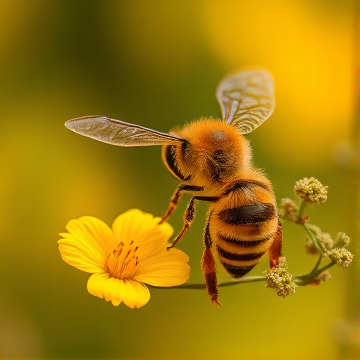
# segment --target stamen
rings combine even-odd
[[[134,241],[130,241],[132,243],[126,244],[122,242],[118,245],[117,249],[113,250],[107,257],[106,266],[107,270],[111,277],[114,277],[120,279],[126,279],[132,277],[135,272],[137,266],[139,262],[138,260],[138,256],[135,254],[138,249],[138,245],[134,248],[130,245],[134,245]]]

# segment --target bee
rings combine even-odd
[[[230,73],[221,80],[216,90],[216,96],[222,109],[222,119],[203,118],[166,133],[102,116],[87,116],[73,119],[66,122],[66,127],[77,133],[109,144],[126,147],[162,145],[162,158],[170,173],[178,179],[180,183],[170,200],[170,205],[159,223],[166,220],[175,209],[182,194],[187,193],[192,195],[184,215],[184,225],[170,247],[174,246],[183,236],[194,220],[196,201],[204,201],[209,203],[203,237],[204,249],[201,264],[207,290],[213,304],[220,305],[218,298],[218,285],[214,254],[227,272],[235,279],[243,277],[258,263],[265,253],[269,253],[270,267],[275,268],[279,263],[281,255],[282,231],[278,216],[276,202],[271,183],[261,170],[255,168],[252,163],[252,152],[248,141],[244,136],[257,128],[270,117],[275,107],[273,79],[269,72],[260,68],[241,68]]]

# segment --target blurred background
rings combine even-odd
[[[331,269],[332,279],[316,287],[297,288],[296,294],[286,299],[279,298],[261,282],[221,289],[221,308],[213,307],[205,291],[151,289],[151,301],[144,307],[135,311],[123,306],[116,307],[87,293],[86,284],[89,275],[67,265],[60,258],[56,243],[68,220],[85,215],[98,217],[110,225],[117,215],[131,207],[162,216],[177,185],[162,163],[159,148],[117,148],[76,135],[64,127],[64,121],[79,116],[101,114],[166,132],[172,128],[203,116],[220,117],[220,109],[214,95],[217,83],[230,70],[243,65],[267,66],[275,78],[277,107],[271,119],[248,137],[253,148],[255,166],[266,169],[278,198],[292,197],[295,180],[313,176],[328,186],[328,201],[307,211],[311,221],[333,236],[342,230],[353,238],[350,251],[356,253],[357,178],[356,174],[357,108],[357,1],[301,0],[208,1],[174,0],[52,0],[0,0],[0,175],[0,359],[360,359],[359,286],[357,259],[347,271],[337,266]],[[317,260],[304,253],[305,232],[294,225],[284,224],[284,251],[289,263],[289,271],[298,276],[309,272]],[[196,221],[178,246],[190,256],[191,282],[203,282],[200,265],[206,204],[199,204]],[[176,231],[180,231],[186,196],[170,220]],[[269,267],[266,257],[250,274],[260,275]],[[230,280],[220,271],[220,281]]]

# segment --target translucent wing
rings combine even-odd
[[[86,116],[73,119],[66,122],[65,126],[76,133],[95,139],[99,141],[118,146],[130,147],[172,144],[183,140],[175,136],[150,129],[137,125],[113,119],[103,116]]]
[[[242,134],[247,134],[251,132],[259,126],[270,117],[275,107],[274,90],[274,86],[272,76],[266,70],[260,69],[238,69],[223,78],[219,84],[216,91],[216,95],[221,107],[224,120],[233,125],[238,127]]]

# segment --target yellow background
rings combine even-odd
[[[277,106],[272,118],[248,137],[251,141],[256,166],[266,169],[279,199],[293,196],[293,184],[300,178],[314,176],[328,187],[329,201],[308,210],[311,221],[333,236],[343,230],[353,238],[351,252],[356,252],[356,176],[355,142],[357,138],[356,1],[296,0],[213,1],[209,0],[105,0],[101,1],[41,0],[0,0],[0,274],[0,358],[47,359],[314,359],[359,359],[358,286],[356,263],[349,269],[331,268],[332,279],[318,287],[298,288],[295,295],[283,300],[259,283],[220,289],[221,308],[212,307],[205,291],[151,289],[151,300],[143,309],[131,310],[123,306],[116,307],[88,294],[86,287],[88,275],[66,265],[59,256],[56,241],[70,219],[86,215],[96,216],[110,225],[118,214],[133,207],[159,215],[163,213],[177,184],[160,161],[160,148],[117,148],[81,137],[67,130],[63,124],[68,119],[85,115],[101,114],[163,131],[203,116],[221,116],[214,94],[217,83],[229,70],[244,65],[266,66],[275,77]],[[300,276],[311,269],[316,260],[304,254],[304,231],[285,223],[283,248],[292,273]],[[179,245],[190,257],[192,283],[202,281],[200,263],[206,204],[199,204],[196,222]],[[170,221],[177,232],[180,228],[187,198],[183,200]],[[257,276],[267,269],[266,258],[250,273]],[[224,272],[220,272],[220,280],[229,280]]]

